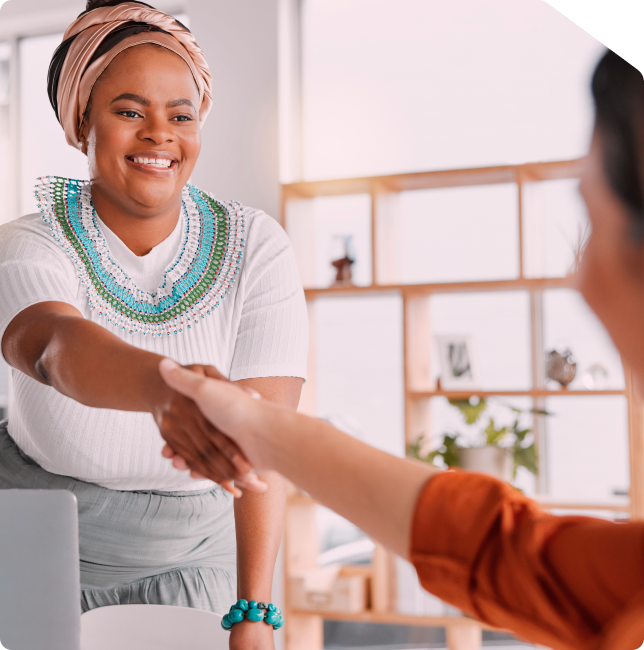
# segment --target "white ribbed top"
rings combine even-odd
[[[277,222],[261,211],[245,208],[245,238],[240,271],[229,293],[210,314],[188,330],[163,336],[130,333],[101,319],[88,303],[87,288],[79,279],[78,269],[54,237],[40,214],[26,216],[0,228],[0,339],[12,319],[28,306],[45,301],[62,301],[73,305],[88,319],[99,323],[129,344],[173,358],[182,364],[199,363],[214,365],[233,380],[256,377],[289,376],[305,378],[308,337],[306,305],[295,259],[287,236]],[[151,415],[85,407],[12,368],[14,394],[10,412],[9,432],[21,449],[48,471],[122,490],[199,490],[211,485],[211,481],[196,481],[177,471],[160,454],[163,442]],[[164,272],[177,256],[182,239],[183,215],[172,234],[144,257],[137,257],[99,220],[110,254],[141,290],[150,292],[160,285]]]

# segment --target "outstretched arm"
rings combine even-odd
[[[90,407],[152,413],[164,438],[198,465],[201,457],[208,455],[210,445],[218,439],[223,445],[209,466],[210,473],[222,479],[233,478],[248,482],[249,465],[235,444],[226,441],[202,415],[191,400],[168,387],[159,374],[158,366],[161,356],[129,345],[101,326],[86,319],[71,304],[50,301],[35,304],[22,311],[11,321],[2,338],[2,352],[9,364],[38,382],[52,387],[62,394]],[[195,371],[221,378],[216,369],[208,366],[192,366]]]
[[[439,471],[419,462],[396,458],[362,443],[336,429],[329,424],[262,400],[253,399],[233,385],[204,381],[193,373],[184,371],[171,362],[164,361],[162,367],[163,376],[173,387],[192,397],[209,420],[221,431],[231,436],[258,470],[275,470],[303,489],[320,502],[356,524],[367,533],[403,557],[409,557],[411,524],[416,502],[424,485]],[[175,465],[183,469],[186,465],[178,458],[174,458]]]
[[[235,387],[200,377],[164,360],[161,367],[164,378],[178,390],[193,397],[206,416],[223,432],[233,437],[256,467],[275,469],[398,554],[412,560],[424,588],[486,623],[512,632],[529,641],[558,650],[601,649],[630,650],[641,645],[644,634],[644,554],[644,521],[620,524],[583,517],[553,517],[508,484],[488,476],[464,472],[442,472],[377,451],[321,422],[251,398]]]

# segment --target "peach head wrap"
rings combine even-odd
[[[179,55],[189,66],[198,88],[200,96],[199,118],[204,121],[212,106],[212,80],[206,60],[194,37],[187,28],[170,16],[140,2],[128,1],[118,4],[112,0],[97,8],[83,13],[66,31],[63,42],[54,55],[49,71],[48,88],[51,103],[64,130],[67,142],[74,147],[78,146],[80,129],[93,87],[102,73],[116,56],[127,48],[146,43],[157,44]]]

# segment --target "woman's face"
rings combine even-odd
[[[644,337],[641,329],[644,325],[644,244],[634,239],[631,219],[625,207],[612,190],[605,175],[601,135],[596,133],[592,141],[591,151],[584,164],[580,189],[587,206],[592,230],[581,262],[577,280],[579,289],[588,303],[606,327],[622,356],[625,363],[630,366],[639,380],[640,386],[644,386]]]
[[[88,158],[92,188],[120,209],[132,214],[153,215],[180,200],[181,190],[190,178],[200,152],[201,138],[199,115],[199,92],[189,67],[182,58],[166,49],[148,44],[129,48],[116,56],[93,88],[89,109],[82,126],[81,135]]]

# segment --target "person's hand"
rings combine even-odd
[[[269,460],[270,440],[261,434],[275,413],[283,410],[279,406],[263,401],[258,393],[248,388],[207,376],[203,373],[196,373],[180,366],[170,359],[164,359],[160,362],[159,370],[166,383],[173,389],[194,401],[210,424],[220,433],[234,441],[257,471],[271,469]],[[213,472],[197,467],[170,443],[164,451],[164,456],[171,458],[174,466],[178,469],[190,469],[202,476],[212,478]]]
[[[273,637],[274,631],[272,627],[262,622],[251,622],[246,620],[234,625],[230,633],[229,650],[274,650],[275,646]]]
[[[208,477],[236,496],[241,496],[239,486],[257,492],[264,492],[267,486],[256,477],[251,465],[235,443],[221,433],[205,418],[194,401],[178,392],[169,388],[156,399],[153,415],[160,432],[167,444],[162,455],[169,457],[176,455],[184,460],[184,464],[174,463],[177,469],[190,469],[194,478]],[[196,364],[186,367],[197,376],[227,381],[215,367]]]

